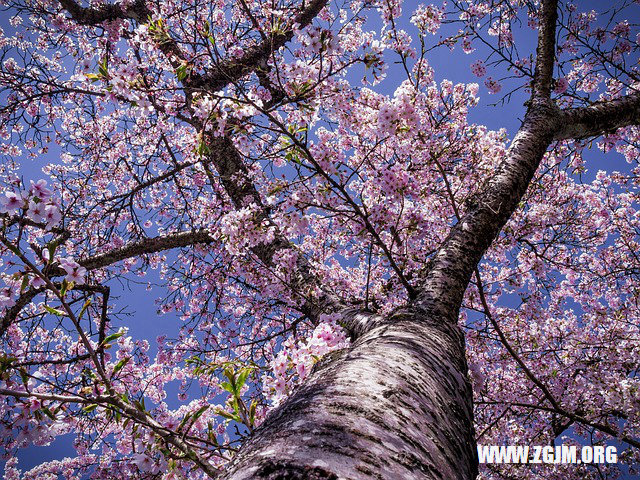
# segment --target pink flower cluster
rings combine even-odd
[[[474,75],[478,77],[482,77],[485,76],[487,71],[483,61],[479,60],[471,64],[471,71]]]
[[[57,200],[53,200],[51,190],[46,187],[47,181],[42,179],[37,182],[31,181],[31,186],[29,190],[25,192],[6,191],[0,198],[0,213],[17,214],[20,210],[24,210],[27,218],[37,223],[41,223],[45,224],[45,228],[49,229],[59,223],[62,217]]]
[[[251,247],[263,243],[267,243],[273,239],[274,232],[273,227],[269,225],[266,221],[257,222],[257,208],[255,204],[252,204],[247,207],[227,213],[221,223],[220,231],[226,238],[225,246],[228,251],[233,254],[238,254],[246,247]]]
[[[444,15],[442,10],[432,5],[424,6],[426,5],[420,5],[415,11],[411,18],[411,22],[418,27],[420,31],[435,34],[440,27]]]
[[[314,364],[319,361],[321,357],[332,351],[347,347],[349,342],[343,329],[336,323],[336,319],[329,316],[324,316],[326,320],[315,328],[310,338],[299,340],[290,337],[282,344],[283,348],[270,363],[272,375],[263,375],[263,390],[265,395],[274,407],[290,394],[296,386],[308,376]]]
[[[85,280],[86,270],[85,268],[81,266],[70,257],[69,257],[59,259],[62,268],[67,274],[65,278],[68,282],[73,282],[79,284],[83,284]]]
[[[398,115],[396,110],[393,105],[388,103],[384,103],[380,108],[378,116],[378,125],[381,135],[391,134],[395,131],[395,127],[398,120]]]
[[[491,77],[488,77],[484,82],[490,94],[495,94],[501,91],[502,87],[502,85]]]

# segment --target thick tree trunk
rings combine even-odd
[[[277,409],[243,446],[222,477],[226,480],[255,479],[390,479],[474,479],[477,472],[477,466],[472,416],[472,393],[466,375],[467,369],[462,335],[454,318],[438,318],[433,315],[434,310],[415,304],[385,318],[356,314],[346,315],[348,324],[360,323],[358,330],[364,331],[350,348],[335,352],[319,363],[305,383]]]

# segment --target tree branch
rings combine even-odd
[[[256,45],[246,48],[244,53],[240,58],[224,59],[216,64],[212,70],[204,75],[192,73],[183,81],[184,86],[191,90],[202,90],[214,93],[221,90],[229,84],[238,80],[247,74],[266,65],[267,60],[271,54],[283,46],[293,38],[294,32],[294,27],[301,29],[309,25],[326,4],[328,0],[313,0],[304,10],[294,17],[292,24],[283,32],[273,34]],[[117,4],[111,5],[105,5],[98,8],[89,8],[81,6],[73,0],[59,0],[60,4],[78,24],[83,25],[95,26],[106,21],[118,19],[133,19],[143,24],[154,14],[146,5],[145,0],[138,0],[130,6],[124,8]],[[176,42],[167,36],[155,42],[171,62],[172,67],[176,68],[185,60]]]
[[[627,126],[640,124],[640,91],[635,91],[629,95],[619,98],[602,102],[598,102],[590,106],[563,110],[559,129],[554,134],[553,140],[577,139],[596,136],[615,131],[616,129]]]
[[[26,291],[19,296],[14,305],[7,310],[0,324],[0,338],[2,338],[9,327],[16,319],[21,310],[33,300],[38,294],[43,292],[45,290],[42,286],[41,288],[32,288]]]
[[[542,2],[539,18],[538,41],[536,52],[536,64],[534,74],[532,97],[533,101],[548,101],[550,97],[555,57],[555,37],[557,17],[558,0],[546,0]]]
[[[183,232],[160,237],[149,238],[135,242],[99,255],[82,259],[77,262],[88,270],[103,268],[118,262],[138,255],[154,253],[171,249],[184,247],[202,243],[205,244],[213,242],[213,238],[205,231],[197,232]],[[21,294],[14,305],[7,310],[0,324],[0,338],[4,335],[7,329],[16,319],[21,310],[39,294],[46,289],[42,287],[36,289],[32,288]],[[49,278],[65,275],[65,271],[53,263],[53,268],[46,272]],[[98,287],[92,287],[104,294],[106,290]]]
[[[259,67],[264,67],[270,55],[291,40],[294,34],[294,24],[299,30],[310,24],[326,4],[328,0],[312,0],[306,9],[294,17],[292,24],[288,29],[281,33],[275,33],[269,38],[254,46],[247,48],[242,56],[237,59],[225,59],[215,65],[214,70],[191,81],[189,87],[205,90],[211,92],[217,92],[230,83],[238,80]]]
[[[81,404],[90,403],[95,403],[99,401],[106,401],[109,397],[96,397],[88,398],[72,395],[44,394],[44,393],[21,391],[0,388],[0,395],[9,396],[16,398],[35,398],[43,400],[57,401],[63,403],[77,403]]]
[[[150,238],[135,242],[99,255],[79,260],[78,263],[88,270],[92,270],[105,267],[115,263],[138,255],[154,253],[175,248],[179,248],[193,245],[201,243],[206,244],[214,241],[210,234],[205,231],[195,231],[193,232],[183,232]]]
[[[532,96],[523,123],[511,144],[504,159],[494,174],[477,193],[468,199],[466,212],[453,228],[434,256],[417,302],[427,309],[436,308],[443,317],[453,321],[457,321],[457,313],[471,276],[482,256],[511,216],[525,192],[545,152],[552,141],[554,133],[560,126],[558,110],[549,100],[555,53],[555,32],[557,16],[557,0],[545,0],[541,6],[537,54]]]
[[[140,23],[147,23],[151,18],[153,13],[146,5],[145,0],[137,0],[129,6],[124,8],[118,4],[107,4],[97,8],[90,8],[81,6],[73,0],[59,0],[61,6],[70,14],[72,19],[81,25],[96,26],[106,21],[112,21],[118,19],[133,19]],[[170,62],[173,68],[177,68],[186,62],[183,53],[175,41],[169,36],[167,32],[160,32],[160,36],[156,32],[156,45],[160,49]]]
[[[221,137],[207,136],[206,140],[209,152],[207,156],[208,162],[215,167],[220,177],[220,181],[236,208],[243,208],[253,203],[258,209],[256,222],[261,223],[265,222],[275,229],[276,233],[272,242],[255,245],[251,250],[264,265],[272,267],[274,254],[279,251],[296,250],[295,246],[285,238],[270,217],[270,208],[263,203],[259,193],[250,178],[249,172],[233,142],[228,136]],[[341,309],[346,306],[341,300],[321,283],[319,278],[314,274],[312,266],[304,255],[298,253],[295,271],[291,273],[291,289],[301,296],[302,302],[297,308],[315,322],[320,314]],[[319,296],[307,293],[317,289],[308,287],[316,287],[321,292]]]
[[[418,299],[425,307],[441,309],[441,314],[453,321],[457,320],[457,313],[471,276],[482,256],[516,209],[553,137],[554,132],[559,128],[560,118],[557,109],[544,102],[530,105],[522,125],[513,140],[503,160],[493,175],[478,191],[466,201],[466,212],[452,229],[433,258],[430,270],[427,274]]]

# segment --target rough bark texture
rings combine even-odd
[[[223,480],[266,479],[297,479],[312,478],[371,479],[474,479],[477,473],[471,390],[468,382],[463,336],[457,325],[459,309],[470,278],[482,256],[518,205],[559,125],[559,112],[548,99],[553,61],[557,1],[546,1],[543,6],[538,52],[537,83],[524,121],[498,170],[469,202],[465,213],[436,254],[419,289],[419,296],[404,309],[384,319],[363,314],[346,313],[345,323],[356,340],[351,347],[326,359],[307,381],[273,413],[242,448],[223,476]]]
[[[335,352],[319,363],[308,380],[257,430],[221,478],[225,480],[264,479],[425,479],[470,479],[477,475],[470,386],[467,380],[463,338],[453,319],[432,318],[428,310],[418,305],[398,311],[387,318],[368,318],[369,331],[357,339],[351,348]],[[347,315],[346,322],[360,322],[359,315]]]
[[[640,124],[640,92],[636,90],[628,95],[613,100],[596,103],[587,107],[570,109],[562,111],[562,127],[557,130],[554,136],[554,140],[577,139],[600,135],[604,133],[612,132],[621,127]]]

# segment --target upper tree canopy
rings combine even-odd
[[[636,2],[447,2],[442,6],[390,0],[360,2],[219,0],[148,1],[1,0],[7,22],[0,32],[0,217],[0,343],[0,441],[6,459],[5,478],[208,478],[222,471],[247,436],[305,380],[329,351],[346,348],[378,319],[419,298],[460,313],[474,395],[476,439],[483,444],[616,444],[620,452],[618,465],[497,466],[481,471],[484,479],[614,478],[640,462],[640,287],[640,156],[639,7]],[[126,282],[145,282],[152,277],[161,315],[175,313],[176,327],[157,339],[130,336]],[[78,456],[20,472],[16,453],[28,445],[44,445],[70,432]],[[480,100],[497,104],[484,115],[519,114],[524,121],[520,132],[494,131],[467,119]],[[32,158],[46,159],[42,175],[21,177],[20,168]],[[154,312],[137,312],[134,322],[157,322]],[[432,69],[450,54],[454,60],[451,71]]]

